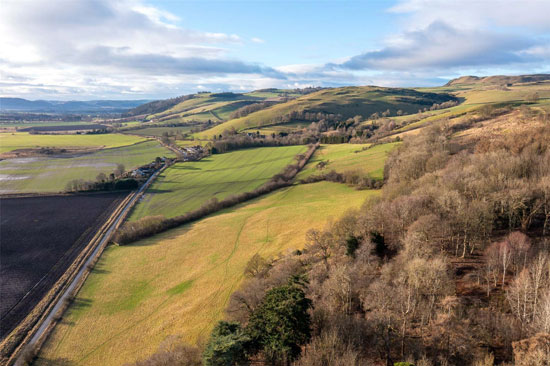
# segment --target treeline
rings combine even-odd
[[[132,222],[126,222],[117,232],[114,238],[115,242],[121,244],[127,244],[182,225],[199,219],[218,211],[274,191],[284,187],[289,186],[296,175],[305,165],[318,147],[318,144],[311,145],[305,154],[296,156],[298,162],[289,165],[280,173],[272,177],[267,183],[252,191],[230,196],[222,200],[212,198],[204,204],[198,209],[176,217],[167,219],[163,216],[146,217]]]
[[[218,136],[214,136],[213,141],[206,145],[206,148],[210,150],[212,154],[224,153],[235,150],[246,148],[258,147],[277,146],[303,145],[317,143],[317,137],[313,134],[299,132],[301,133],[289,133],[273,134],[266,136],[259,133],[238,133],[234,130],[230,131],[224,131],[224,133]]]
[[[131,190],[139,188],[139,183],[136,179],[130,178],[124,178],[125,168],[123,164],[117,164],[117,166],[113,172],[108,176],[104,173],[99,173],[97,176],[95,181],[87,181],[83,179],[75,179],[68,182],[65,188],[65,192],[74,192],[97,191],[126,190]]]
[[[244,117],[252,113],[269,107],[277,103],[278,102],[274,102],[268,101],[267,102],[255,103],[247,105],[244,106],[239,108],[230,114],[229,118],[231,119]]]
[[[383,181],[374,179],[368,176],[368,174],[357,170],[350,170],[340,173],[333,170],[330,171],[312,175],[304,179],[300,180],[300,183],[305,184],[313,183],[321,181],[328,181],[337,183],[341,183],[356,187],[358,189],[378,189],[382,187]]]
[[[143,104],[130,110],[126,112],[123,116],[132,116],[148,114],[152,114],[159,113],[169,108],[187,100],[191,99],[196,96],[192,94],[169,99],[155,101]]]

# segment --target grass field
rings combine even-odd
[[[19,149],[25,149],[47,147],[69,148],[98,147],[110,148],[131,145],[145,140],[141,137],[118,134],[76,135],[36,135],[20,132],[14,133],[0,133],[0,153],[8,152]]]
[[[139,204],[135,208],[131,216],[131,220],[153,215],[164,215],[168,217],[173,217],[200,207],[204,202],[214,197],[222,199],[230,195],[250,191],[260,186],[267,181],[274,175],[282,171],[284,167],[293,162],[295,156],[306,151],[306,146],[290,146],[286,147],[271,147],[240,150],[224,154],[214,155],[196,162],[179,163],[171,167],[158,177]]]
[[[152,127],[127,131],[123,131],[124,134],[144,136],[155,136],[160,137],[166,132],[170,134],[174,134],[179,132],[185,134],[189,132],[192,128],[196,128],[198,126],[181,126],[179,127]]]
[[[163,147],[157,141],[147,141],[129,146],[100,150],[96,152],[76,155],[72,157],[60,156],[19,158],[0,161],[0,180],[2,184],[1,193],[40,192],[56,192],[63,191],[67,183],[74,179],[95,180],[96,176],[102,172],[108,175],[115,169],[117,164],[124,164],[127,170],[151,162],[158,156],[174,157],[171,151]]]
[[[388,143],[375,146],[363,151],[361,150],[369,145],[363,144],[334,144],[322,145],[315,153],[303,170],[298,174],[297,179],[303,179],[309,176],[331,171],[334,170],[339,173],[347,171],[359,171],[367,174],[374,179],[383,179],[384,163],[388,153],[399,143]],[[330,161],[323,170],[316,169],[316,165],[321,161]]]
[[[120,365],[150,356],[168,336],[181,336],[185,342],[193,343],[208,336],[213,325],[221,318],[231,293],[238,288],[243,278],[243,271],[250,258],[257,253],[265,257],[272,257],[284,251],[304,247],[305,233],[311,228],[322,228],[330,217],[338,217],[349,208],[359,207],[367,196],[378,194],[374,191],[357,191],[340,184],[324,182],[314,184],[293,186],[240,205],[194,223],[127,246],[111,246],[105,252],[72,306],[45,346],[37,364],[43,366],[65,359],[68,363],[78,365]]]

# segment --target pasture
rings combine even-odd
[[[156,141],[146,141],[141,143],[117,148],[105,149],[89,153],[43,157],[33,157],[0,160],[0,181],[2,185],[0,193],[45,192],[59,192],[64,190],[68,182],[75,179],[94,180],[100,172],[108,175],[116,168],[117,164],[123,164],[127,170],[149,163],[159,156],[173,157],[174,155],[172,151],[163,147]]]
[[[268,181],[272,176],[281,172],[285,167],[293,162],[296,155],[305,152],[307,148],[303,146],[288,146],[284,147],[272,147],[245,149],[217,155],[210,156],[199,161],[178,163],[165,170],[157,179],[134,209],[129,220],[135,220],[146,216],[163,215],[167,217],[177,216],[198,208],[204,203],[212,198],[222,199],[234,194],[251,191]]]
[[[169,134],[175,134],[179,133],[184,134],[189,133],[191,129],[198,127],[190,125],[191,126],[167,127],[151,127],[139,129],[124,131],[122,132],[125,134],[143,136],[153,136],[158,137],[162,136],[165,132]]]
[[[0,268],[0,314],[1,321],[0,338],[4,337],[24,318],[65,271],[95,233],[98,228],[126,193],[103,193],[101,194],[58,196],[44,196],[13,198],[2,198],[0,202],[2,209],[0,228],[2,235],[2,264]]]
[[[70,148],[110,148],[131,145],[145,140],[141,137],[118,134],[63,135],[38,135],[21,132],[14,133],[0,133],[0,153],[8,152],[21,149],[35,149],[45,147]]]
[[[319,174],[333,170],[339,173],[350,171],[358,171],[365,174],[368,174],[371,178],[379,180],[383,179],[384,164],[388,153],[399,143],[387,143],[373,146],[369,148],[367,144],[333,144],[321,145],[314,154],[308,163],[298,175],[296,179],[304,179],[310,176]],[[316,167],[321,162],[328,162],[326,166],[321,170]]]
[[[377,191],[357,191],[341,184],[321,182],[313,184],[292,186],[245,203],[185,226],[127,246],[109,246],[74,302],[44,347],[37,364],[43,366],[63,360],[71,364],[84,365],[120,365],[150,356],[167,337],[182,337],[183,341],[191,343],[206,339],[215,323],[222,318],[230,295],[242,282],[244,268],[252,256],[274,257],[283,252],[304,247],[306,231],[312,228],[322,229],[330,217],[337,218],[350,208],[358,208],[368,196],[377,195]]]

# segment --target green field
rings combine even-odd
[[[40,192],[58,192],[64,190],[68,182],[75,179],[94,180],[98,174],[102,172],[108,175],[115,169],[117,164],[124,164],[127,170],[151,162],[158,156],[174,157],[171,151],[163,147],[157,141],[147,141],[138,144],[117,148],[103,149],[96,152],[75,155],[71,157],[65,156],[37,157],[0,160],[0,180],[2,184],[1,193]]]
[[[43,135],[31,134],[23,132],[17,132],[15,133],[0,133],[0,153],[8,152],[19,149],[25,149],[47,147],[70,148],[82,148],[86,147],[109,148],[131,145],[145,140],[141,137],[118,134],[101,134],[79,135],[74,134],[66,135]]]
[[[389,109],[394,116],[399,109],[407,113],[416,113],[418,109],[448,100],[448,96],[444,94],[420,92],[409,89],[386,88],[376,87],[344,87],[338,88],[326,89],[300,97],[285,103],[275,105],[263,110],[252,113],[244,117],[230,120],[202,133],[198,136],[207,137],[222,133],[224,130],[234,128],[238,130],[243,130],[282,123],[277,119],[293,111],[303,111],[341,114],[343,118],[349,118],[359,114],[365,118],[376,112],[382,112]]]
[[[389,143],[374,146],[365,150],[361,150],[369,146],[366,144],[334,144],[322,145],[314,154],[308,163],[298,175],[296,179],[304,179],[310,176],[333,170],[339,173],[347,171],[357,171],[368,174],[371,178],[381,180],[383,177],[384,163],[388,154],[398,143]],[[316,166],[321,161],[329,162],[323,170],[318,169]]]
[[[161,215],[173,217],[198,208],[208,200],[214,197],[221,199],[233,194],[251,191],[265,183],[274,175],[281,172],[283,168],[293,162],[295,156],[306,151],[306,146],[290,146],[288,147],[269,147],[240,150],[224,154],[214,155],[196,162],[190,162],[178,163],[168,169],[160,175],[147,192],[141,201],[135,208],[131,216],[132,221],[146,216]]]
[[[166,132],[169,134],[173,134],[180,133],[184,134],[189,133],[192,128],[196,128],[198,126],[180,126],[178,127],[151,127],[147,128],[124,131],[122,132],[125,134],[143,136],[155,136],[160,137]]]
[[[206,339],[215,323],[221,319],[231,293],[237,289],[242,281],[244,268],[251,257],[257,253],[265,257],[272,257],[285,251],[303,247],[305,243],[305,233],[312,228],[322,228],[330,217],[337,218],[348,209],[359,207],[367,197],[378,193],[374,191],[357,191],[340,184],[325,182],[293,186],[243,204],[196,222],[127,246],[109,246],[63,319],[45,345],[37,364],[43,366],[62,361],[76,365],[119,365],[145,358],[157,350],[158,346],[169,336],[181,336],[184,341],[192,343]]]

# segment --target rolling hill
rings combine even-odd
[[[142,118],[146,121],[163,122],[171,123],[191,121],[198,122],[205,122],[209,121],[216,122],[224,121],[230,118],[230,114],[241,107],[252,104],[262,102],[279,103],[318,90],[318,88],[307,88],[305,89],[286,90],[284,89],[264,89],[246,93],[236,93],[230,92],[218,93],[202,92],[165,100],[154,101],[135,108],[127,112],[125,116],[134,116]]]
[[[201,138],[216,135],[233,128],[239,130],[299,121],[300,117],[292,117],[296,113],[316,113],[340,115],[342,120],[359,115],[366,119],[374,113],[381,113],[389,109],[391,115],[396,115],[399,110],[406,114],[415,113],[420,109],[448,101],[458,100],[454,96],[444,93],[425,92],[407,89],[365,86],[361,87],[347,87],[326,89],[300,97],[296,99],[283,103],[252,113],[244,117],[230,120],[200,134]]]

